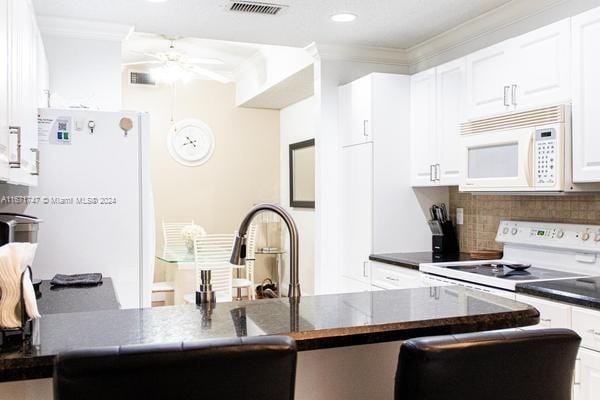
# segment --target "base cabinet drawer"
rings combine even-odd
[[[376,287],[384,289],[392,289],[415,288],[423,287],[420,277],[420,272],[415,270],[373,262],[371,266],[371,284]]]
[[[532,305],[540,312],[540,324],[523,329],[534,328],[571,328],[571,307],[567,305],[548,301],[528,296],[521,295],[517,295],[516,300],[520,302]]]
[[[576,331],[582,338],[581,346],[585,348],[592,349],[600,352],[600,312],[577,307],[573,307],[572,316],[572,329]],[[600,399],[600,391],[599,394]]]

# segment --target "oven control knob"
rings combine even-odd
[[[507,234],[509,233],[509,229],[510,228],[506,227],[504,228],[503,229],[503,234]]]
[[[558,230],[557,233],[557,238],[559,238],[560,239],[564,237],[564,231],[562,230]]]
[[[595,234],[595,238],[593,239],[597,242],[600,242],[600,232],[599,232]]]
[[[581,234],[581,237],[583,241],[586,241],[590,239],[590,233],[586,232]]]
[[[511,231],[512,235],[516,235],[518,233],[518,229],[515,227],[514,229],[513,227]]]

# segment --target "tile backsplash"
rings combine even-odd
[[[460,193],[456,187],[451,187],[450,192],[450,212],[452,219],[456,222],[456,208],[464,208],[464,224],[457,227],[460,249],[466,252],[474,250],[493,249],[499,249],[503,247],[495,242],[495,237],[499,223],[502,219],[511,220],[531,220],[538,221],[589,224],[600,224],[600,194],[591,194],[552,196],[475,195],[468,193]]]

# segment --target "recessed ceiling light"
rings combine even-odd
[[[169,1],[167,0],[146,0],[149,2],[156,3],[161,3]]]
[[[332,21],[337,22],[350,22],[354,21],[357,17],[357,15],[352,13],[337,13],[339,14],[335,14],[330,17]]]

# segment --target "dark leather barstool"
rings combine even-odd
[[[395,399],[412,400],[571,400],[572,379],[576,356],[581,339],[575,332],[565,329],[545,329],[541,330],[490,332],[422,338],[409,340],[403,343],[401,347],[396,378]]]
[[[290,400],[294,398],[297,350],[294,340],[288,337],[263,337],[239,338],[167,345],[142,345],[93,349],[59,354],[55,362],[54,391],[55,400],[130,400],[213,399],[217,400],[240,399]]]

